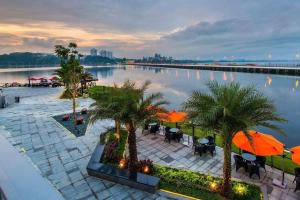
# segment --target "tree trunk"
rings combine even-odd
[[[73,88],[72,95],[72,102],[73,114],[74,126],[74,130],[76,127],[76,122],[77,124],[76,120],[77,122],[76,111],[76,88]]]
[[[115,129],[116,133],[120,138],[120,134],[121,124],[119,120],[115,120]]]
[[[138,162],[137,153],[136,137],[135,128],[133,124],[134,123],[129,123],[126,125],[128,133],[128,137],[129,155],[129,170],[132,175],[134,175],[137,171],[137,160]]]
[[[223,173],[223,180],[222,193],[226,198],[230,197],[232,187],[231,184],[231,147],[232,143],[231,138],[230,136],[224,136],[223,147],[224,156]]]

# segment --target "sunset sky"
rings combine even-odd
[[[300,1],[291,0],[151,0],[37,0],[0,0],[0,53],[6,53],[18,51],[47,52],[52,53],[54,44],[64,44],[70,41],[77,42],[82,52],[87,53],[93,47],[112,50],[117,57],[129,57],[134,58],[151,55],[156,52],[161,54],[178,58],[209,59],[225,58],[274,59],[294,59],[299,57],[300,51]]]

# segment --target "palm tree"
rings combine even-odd
[[[137,160],[138,162],[137,154],[136,135],[136,131],[139,126],[143,126],[145,121],[149,120],[158,119],[158,113],[166,112],[163,106],[169,102],[164,101],[162,93],[157,93],[145,95],[145,93],[151,83],[147,80],[141,87],[137,87],[134,82],[126,81],[122,87],[122,91],[126,94],[126,100],[123,105],[121,113],[122,113],[121,117],[121,121],[125,124],[126,129],[128,133],[129,160],[129,171],[134,175],[137,170]]]
[[[56,69],[56,73],[59,77],[64,83],[66,88],[66,92],[68,92],[71,94],[72,102],[73,114],[74,128],[76,128],[76,99],[78,92],[79,86],[84,69],[80,64],[80,58],[81,56],[77,50],[77,44],[75,43],[68,43],[70,44],[66,47],[65,47],[61,45],[56,45],[55,48],[55,52],[60,59],[61,63],[60,62],[61,68],[57,70]]]
[[[283,130],[271,122],[284,122],[285,120],[278,115],[275,107],[272,102],[264,95],[253,87],[242,87],[237,83],[233,83],[221,85],[216,82],[209,82],[207,85],[209,89],[210,93],[206,93],[201,91],[194,91],[184,105],[185,110],[189,113],[189,116],[197,125],[205,130],[213,131],[222,136],[223,142],[224,159],[223,170],[223,178],[222,193],[225,197],[229,197],[231,193],[231,157],[232,139],[237,132],[242,130],[244,132],[251,142],[251,137],[247,134],[247,130],[252,129],[258,126],[266,127],[283,134]]]
[[[115,122],[115,129],[117,136],[120,136],[121,121],[123,105],[125,103],[123,102],[127,100],[126,94],[116,85],[113,87],[99,87],[97,86],[93,88],[93,94],[90,93],[90,97],[94,99],[96,101],[95,102],[91,104],[91,115],[90,122],[93,123],[97,121],[99,119],[107,119],[109,118],[114,120]]]

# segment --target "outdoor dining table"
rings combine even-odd
[[[169,130],[171,133],[175,133],[179,132],[179,129],[177,128],[172,128]]]
[[[149,126],[156,126],[158,124],[154,122],[155,123],[149,123]]]
[[[242,157],[244,160],[252,162],[256,160],[256,157],[253,155],[248,153],[244,153],[243,152]]]
[[[198,141],[199,144],[206,145],[209,143],[209,140],[205,138],[200,138]]]

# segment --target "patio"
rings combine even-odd
[[[159,164],[178,168],[187,169],[216,176],[222,176],[223,155],[222,148],[216,147],[216,155],[212,157],[209,153],[205,154],[201,156],[193,154],[192,146],[183,145],[183,144],[172,141],[171,144],[164,141],[164,136],[157,134],[156,135],[150,134],[142,134],[140,130],[138,133],[138,147],[139,159],[150,159]],[[247,182],[260,185],[263,192],[268,194],[269,200],[293,200],[300,199],[300,192],[294,192],[295,186],[292,182],[294,180],[294,176],[286,174],[285,179],[288,185],[286,189],[282,189],[272,185],[273,178],[281,179],[282,175],[282,171],[266,166],[267,173],[261,169],[260,174],[261,176],[260,181],[255,175],[250,180],[249,174],[244,171],[244,169],[239,169],[236,173],[234,165],[233,153],[232,155],[232,177],[243,180]]]
[[[8,92],[23,96],[20,103],[0,111],[0,134],[4,136],[18,151],[28,158],[44,178],[50,181],[53,186],[62,194],[65,199],[161,199],[165,198],[158,193],[154,195],[121,185],[88,176],[86,170],[87,163],[99,139],[99,135],[105,131],[107,127],[112,125],[111,120],[104,120],[97,123],[93,126],[89,126],[86,135],[78,138],[74,136],[54,120],[51,116],[69,112],[71,111],[71,102],[67,100],[60,100],[56,98],[61,91],[61,88],[20,88],[16,89],[10,88]],[[137,132],[138,138],[139,159],[148,158],[159,164],[180,168],[188,169],[218,176],[222,176],[222,164],[223,160],[222,149],[217,147],[217,154],[213,157],[209,154],[205,154],[201,157],[198,155],[194,156],[191,146],[187,146],[173,141],[170,144],[164,141],[164,136],[157,134],[142,135],[140,130]],[[294,193],[295,185],[291,183],[294,177],[290,175],[286,175],[286,180],[288,184],[288,188],[284,190],[272,185],[272,178],[281,178],[282,172],[267,166],[267,174],[261,169],[261,179],[249,179],[247,174],[241,168],[237,173],[233,169],[233,177],[254,183],[261,184],[263,191],[268,193],[269,199],[284,200],[293,200],[300,199],[300,192]],[[79,99],[77,109],[88,107],[91,102],[89,99]]]

